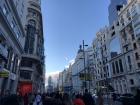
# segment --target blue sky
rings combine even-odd
[[[55,72],[58,71],[62,71],[69,62],[70,60],[74,59],[77,53],[79,46],[82,42],[84,39],[86,44],[91,45],[92,41],[95,37],[97,31],[101,28],[108,24],[108,10],[109,0],[42,0],[42,7],[44,31],[45,43],[45,52],[46,60],[45,65],[46,63],[46,69],[47,73]]]

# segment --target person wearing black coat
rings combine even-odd
[[[92,96],[88,91],[89,90],[85,89],[85,92],[83,96],[83,100],[85,104],[86,105],[95,105],[95,101]]]
[[[140,105],[140,89],[137,89],[137,93],[134,98],[134,105]]]

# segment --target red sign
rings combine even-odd
[[[24,82],[20,82],[22,83],[19,83],[18,91],[22,94],[23,97],[24,95],[32,92],[32,83]]]

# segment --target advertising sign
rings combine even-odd
[[[8,78],[9,76],[9,71],[5,69],[1,69],[3,70],[0,70],[0,78]]]

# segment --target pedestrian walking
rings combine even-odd
[[[63,104],[66,105],[73,105],[72,101],[67,93],[64,93],[63,98]]]
[[[140,105],[140,89],[137,89],[136,92],[136,94],[134,98],[134,105]]]
[[[33,93],[29,93],[28,98],[29,105],[33,105],[33,104],[35,97]]]
[[[26,93],[23,98],[24,98],[24,105],[28,105],[28,94]]]
[[[98,95],[97,101],[97,105],[104,105],[104,101],[103,96],[101,92],[99,92]]]
[[[18,94],[16,94],[18,99],[19,105],[24,105],[24,103],[23,98],[19,92],[16,93]]]
[[[35,100],[33,105],[41,105],[42,103],[41,95],[38,93],[35,98]]]
[[[85,89],[85,92],[83,96],[83,100],[85,104],[86,105],[95,105],[95,101],[92,96],[88,91],[89,90]]]
[[[0,105],[21,105],[18,99],[17,95],[10,95],[4,98],[3,99],[2,103]]]
[[[85,105],[84,101],[82,99],[81,95],[79,94],[77,95],[76,96],[76,97],[73,102],[74,104],[75,105]]]

